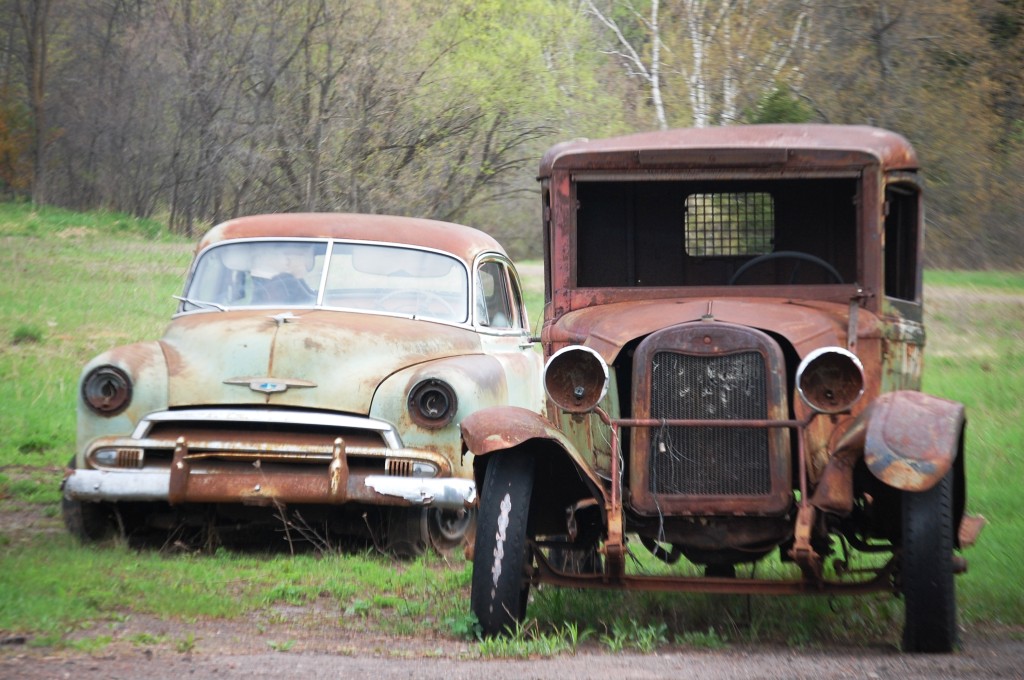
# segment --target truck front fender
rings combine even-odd
[[[899,391],[883,394],[859,415],[838,441],[811,500],[812,504],[822,510],[846,517],[854,507],[853,470],[855,465],[862,457],[873,475],[891,488],[915,492],[928,490],[941,480],[958,459],[962,451],[965,422],[964,405],[913,391]],[[964,482],[961,478],[956,484],[961,490]]]
[[[898,391],[881,395],[873,404],[865,435],[864,458],[869,470],[880,480],[890,486],[905,491],[927,491],[943,478],[957,460],[962,448],[962,437],[966,421],[963,404],[913,391]]]
[[[543,469],[555,461],[545,459],[556,458],[569,461],[585,481],[594,497],[603,498],[604,494],[602,481],[587,464],[568,438],[542,415],[524,408],[512,406],[499,406],[479,410],[464,419],[461,424],[462,437],[465,447],[475,455],[477,461],[507,450],[531,447],[543,453],[538,460],[539,469]],[[476,464],[478,478],[484,466]],[[477,478],[478,489],[483,480]]]

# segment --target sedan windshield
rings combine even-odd
[[[466,267],[457,259],[446,254],[400,246],[334,241],[255,240],[229,242],[211,247],[201,254],[182,300],[181,311],[251,308],[276,308],[323,307],[388,313],[453,322],[465,322],[468,317],[468,275]]]

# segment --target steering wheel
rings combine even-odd
[[[412,303],[411,313],[416,313],[420,311],[430,311],[433,305],[433,311],[441,310],[443,318],[456,319],[456,313],[449,303],[438,294],[430,291],[415,289],[399,289],[387,293],[378,300],[377,304],[383,311],[402,312],[410,313],[410,304],[388,304],[404,298],[410,299]]]
[[[819,257],[811,254],[797,251],[776,251],[759,256],[743,264],[729,279],[728,285],[736,285],[737,281],[749,270],[765,262],[780,259],[793,259],[808,262],[824,269],[836,283],[844,283],[841,275],[831,264]],[[793,275],[789,282],[792,283],[797,269],[794,269]]]

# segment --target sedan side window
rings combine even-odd
[[[480,325],[498,329],[518,328],[519,326],[511,300],[508,277],[505,267],[502,262],[493,260],[484,262],[478,267],[478,281],[477,312]]]

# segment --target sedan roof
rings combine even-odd
[[[197,252],[215,243],[227,240],[249,238],[327,238],[386,243],[399,243],[436,249],[450,253],[472,263],[477,255],[486,252],[506,253],[501,245],[491,236],[474,228],[457,224],[421,218],[349,213],[279,213],[240,217],[217,225],[204,235],[197,247]]]

